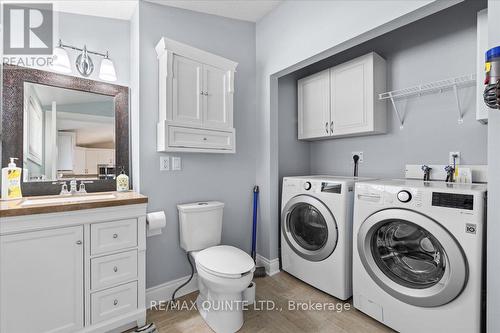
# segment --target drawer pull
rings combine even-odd
[[[116,272],[118,271],[118,267],[116,266],[114,266],[113,271]]]
[[[113,303],[115,306],[118,305],[118,301],[116,298]]]
[[[114,233],[116,234],[113,234],[113,238],[115,239],[118,238],[118,234]]]
[[[205,137],[202,139],[205,141],[207,141],[207,138]]]
[[[76,241],[77,246],[78,245],[81,245],[83,243],[81,242],[83,241],[80,240]]]

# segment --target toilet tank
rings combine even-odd
[[[223,212],[224,205],[222,202],[210,201],[208,202],[201,202],[177,205],[179,216],[179,222],[180,244],[181,248],[188,252],[201,250],[213,246],[219,245],[221,241]]]

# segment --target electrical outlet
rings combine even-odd
[[[174,171],[178,171],[182,170],[181,157],[172,157],[172,170]]]
[[[169,171],[170,169],[169,156],[160,156],[160,171]]]
[[[455,162],[458,166],[460,164],[461,154],[460,152],[449,152],[449,164],[452,165],[453,165],[454,161],[454,156],[458,156],[455,158]]]
[[[351,164],[354,164],[354,160],[353,159],[354,155],[358,155],[359,157],[358,163],[362,163],[363,161],[363,152],[352,152],[351,155]]]

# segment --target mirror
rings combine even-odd
[[[26,82],[24,82],[24,111],[23,178],[24,182],[65,180],[70,179],[85,180],[114,179],[116,174],[115,151],[115,113],[114,98],[111,96]]]
[[[75,178],[82,181],[87,181],[86,188],[87,192],[115,191],[116,187],[115,175],[122,170],[130,177],[129,124],[129,87],[30,68],[4,64],[2,75],[2,111],[1,115],[2,139],[1,143],[2,167],[8,166],[10,156],[19,158],[16,164],[23,170],[21,185],[23,196],[56,195],[61,192],[61,182]]]

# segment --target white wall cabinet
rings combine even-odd
[[[385,60],[375,53],[371,53],[302,79],[298,81],[298,139],[318,139],[384,133],[386,130],[386,102],[378,100],[378,94],[386,90],[386,69]]]
[[[235,153],[235,131],[233,127],[233,110],[234,76],[237,63],[219,56],[163,37],[156,46],[159,63],[159,122],[157,128],[157,151],[164,152],[182,151],[187,152],[230,153]],[[214,146],[206,143],[214,136],[219,137],[229,137],[229,144],[219,145]],[[178,135],[180,127],[188,130],[183,131],[183,140],[172,141]]]
[[[53,333],[80,332],[91,333],[117,331],[120,327],[124,331],[131,327],[144,325],[146,320],[145,287],[146,214],[146,203],[79,211],[9,217],[2,218],[0,225],[0,333]]]

